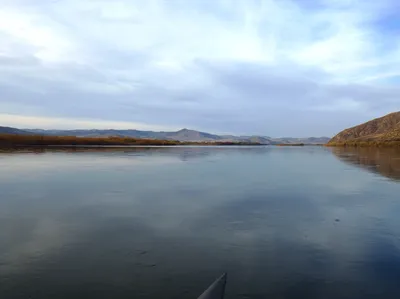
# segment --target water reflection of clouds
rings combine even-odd
[[[1,265],[0,266],[0,273],[7,276],[11,274],[23,271],[31,263],[35,262],[40,262],[44,256],[60,249],[64,245],[69,242],[71,237],[63,226],[66,223],[61,223],[55,219],[42,214],[43,219],[34,218],[30,219],[26,218],[13,217],[12,219],[1,219],[2,225],[2,231],[0,234],[0,243],[3,244],[0,256]]]
[[[163,156],[154,156],[151,160],[141,156],[119,155],[85,154],[46,153],[38,155],[30,154],[10,155],[0,161],[0,179],[12,179],[16,177],[22,176],[26,177],[34,175],[46,175],[53,172],[61,173],[66,171],[75,172],[93,171],[107,168],[112,169],[118,169],[122,170],[143,165],[148,166],[154,165],[159,166],[166,164],[178,162],[173,157]]]
[[[176,147],[172,148],[164,147],[136,147],[138,148],[112,149],[107,148],[102,150],[97,149],[93,149],[93,152],[88,151],[52,152],[28,153],[0,153],[0,179],[14,178],[17,176],[46,175],[46,172],[61,172],[66,170],[73,171],[83,171],[87,170],[92,171],[96,168],[116,169],[125,170],[131,167],[144,166],[162,166],[168,164],[173,164],[180,161],[185,162],[198,160],[212,162],[220,156],[225,156],[232,153],[247,154],[265,154],[269,149],[262,147],[257,148],[245,147],[241,148],[233,147]]]
[[[357,287],[340,289],[347,282],[354,286],[368,276],[375,277],[377,290],[383,290],[384,276],[377,275],[377,270],[392,279],[397,272],[387,272],[384,268],[399,262],[399,245],[392,240],[397,235],[399,224],[394,213],[400,206],[389,197],[398,193],[400,185],[378,180],[373,176],[356,168],[350,169],[332,159],[329,152],[295,152],[295,158],[285,151],[273,150],[256,158],[251,154],[235,151],[209,155],[217,158],[215,164],[199,163],[189,166],[173,158],[175,168],[165,167],[145,171],[147,160],[140,169],[124,168],[122,177],[110,177],[99,184],[78,176],[65,183],[71,192],[58,194],[50,187],[43,195],[46,199],[36,198],[35,208],[27,199],[12,204],[0,200],[4,222],[4,208],[8,209],[9,216],[19,214],[23,217],[30,217],[31,222],[17,231],[9,227],[2,230],[0,244],[13,244],[13,246],[3,245],[3,262],[20,267],[22,276],[29,275],[28,267],[36,267],[44,261],[31,261],[37,254],[57,265],[71,264],[85,269],[75,277],[83,282],[111,280],[116,276],[128,276],[138,280],[140,274],[143,289],[152,289],[155,280],[160,281],[160,288],[179,287],[179,283],[164,281],[166,275],[178,276],[182,285],[190,285],[198,279],[222,270],[231,272],[231,291],[251,297],[271,295],[292,298],[300,296],[331,298],[342,295],[346,289],[347,295],[357,296]],[[120,162],[117,156],[102,164],[88,164],[93,171],[108,170]],[[62,172],[48,179],[47,184],[59,183],[66,173]],[[87,269],[101,272],[101,267],[108,268],[108,273],[90,275]],[[19,240],[7,241],[10,235],[21,235]],[[156,290],[149,290],[148,297],[160,295]],[[376,241],[371,238],[378,234],[383,239]],[[73,168],[79,173],[80,164],[76,163]],[[155,154],[142,159],[149,160],[156,158]],[[126,265],[115,268],[114,263],[121,265],[122,259]],[[66,163],[71,165],[70,160],[61,160],[60,164]],[[80,180],[84,180],[86,185],[77,186]],[[372,292],[372,287],[367,286],[365,291]],[[169,158],[181,155],[170,153]],[[331,281],[331,285],[324,285],[324,281]],[[28,198],[31,194],[19,194]],[[36,186],[31,186],[34,195]],[[130,278],[121,279],[128,283]],[[375,243],[384,244],[378,248]]]
[[[68,235],[65,231],[69,226],[64,226],[62,222],[62,215],[67,211],[71,210],[74,204],[80,208],[90,207],[103,204],[111,206],[107,214],[111,216],[120,217],[127,211],[126,216],[131,215],[131,208],[139,208],[137,218],[140,219],[141,204],[134,200],[137,184],[132,184],[132,188],[127,188],[128,179],[117,185],[114,178],[109,178],[109,184],[99,185],[95,182],[84,182],[89,178],[81,176],[87,168],[91,173],[106,169],[108,170],[117,168],[126,172],[127,176],[133,170],[138,171],[131,166],[141,165],[147,168],[152,165],[161,166],[167,163],[178,163],[180,157],[203,157],[208,156],[195,149],[195,154],[189,149],[185,149],[177,153],[169,150],[161,155],[154,154],[152,150],[150,156],[146,153],[132,159],[131,155],[125,155],[79,154],[47,153],[43,155],[8,155],[2,162],[1,174],[2,178],[14,178],[18,176],[21,181],[18,182],[19,188],[4,192],[1,203],[2,208],[0,213],[1,219],[9,225],[2,225],[3,244],[7,244],[6,239],[12,235],[25,235],[24,239],[14,243],[15,247],[5,248],[3,258],[6,256],[10,265],[22,264],[37,254],[45,254],[48,250],[57,249],[65,242],[64,238]],[[173,184],[179,182],[174,179],[170,180],[164,175],[169,172],[164,169],[163,174],[155,184],[140,185],[143,192],[152,191],[148,195],[142,194],[141,198],[149,200],[153,209],[146,205],[142,207],[145,216],[154,216],[153,222],[159,223],[165,228],[179,226],[182,221],[172,215],[176,209],[164,200],[166,194]],[[201,200],[204,194],[200,192],[196,193],[191,189],[186,189],[184,185],[176,187],[183,193],[189,195],[199,203],[197,206],[200,210],[204,204]],[[196,214],[196,205],[187,201],[185,197],[178,205],[182,208],[186,208]],[[24,180],[34,175],[35,180],[39,180],[39,185],[33,186],[24,184]],[[26,215],[27,219],[12,216],[18,214]],[[78,181],[83,181],[86,186],[77,186]],[[76,173],[74,177],[67,176],[68,172]],[[173,220],[173,224],[167,225],[168,219]],[[145,180],[151,180],[153,176],[146,176]],[[21,223],[26,223],[29,219],[29,224],[21,227]],[[153,211],[153,215],[150,215],[144,211]],[[59,183],[66,185],[58,188]],[[63,182],[63,178],[70,180]],[[161,181],[164,185],[158,186]],[[35,201],[33,207],[31,201]],[[125,188],[129,189],[121,192]]]

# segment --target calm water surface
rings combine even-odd
[[[0,298],[24,299],[181,298],[195,299],[221,272],[228,271],[227,298],[312,298],[400,298],[400,151],[367,149],[360,150],[330,149],[319,147],[283,148],[277,147],[253,148],[155,148],[128,149],[124,151],[22,153],[0,154]]]

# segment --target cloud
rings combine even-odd
[[[117,125],[121,122],[139,126],[163,128],[187,127],[214,132],[223,132],[240,134],[291,135],[332,135],[347,126],[398,109],[400,90],[393,85],[399,77],[400,45],[394,37],[393,27],[397,2],[387,0],[378,2],[364,1],[224,1],[117,1],[43,1],[39,4],[29,0],[6,1],[1,4],[0,21],[0,108],[2,113],[36,118],[85,119],[95,125]]]
[[[161,130],[166,128],[162,127],[140,123],[117,121],[108,121],[92,119],[80,119],[56,117],[43,117],[25,116],[9,114],[0,114],[0,118],[4,125],[24,128],[65,129],[71,128],[94,129],[100,129],[117,128],[124,129],[137,128],[143,130]],[[178,128],[171,127],[167,128],[171,130],[175,130]]]

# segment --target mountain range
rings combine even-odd
[[[28,131],[23,130],[11,127],[8,127],[0,126],[0,134],[5,134],[22,135],[32,135],[32,133]]]
[[[400,111],[388,114],[384,116],[344,130],[337,134],[331,139],[327,137],[319,137],[297,138],[290,137],[274,138],[267,136],[260,136],[256,135],[250,136],[220,135],[187,129],[182,129],[178,131],[163,131],[159,132],[153,131],[144,131],[132,129],[128,130],[102,129],[80,130],[55,130],[33,129],[20,129],[9,127],[0,127],[0,134],[29,135],[64,136],[89,137],[124,137],[148,139],[169,140],[192,142],[235,142],[256,143],[268,145],[271,144],[299,144],[297,143],[312,144],[343,145],[360,144],[379,144],[383,143],[394,144],[400,144]]]
[[[105,137],[112,136],[138,138],[172,140],[197,142],[195,141],[206,141],[210,142],[217,141],[221,142],[225,141],[258,143],[267,145],[270,144],[292,144],[296,143],[313,144],[324,144],[329,141],[330,137],[320,137],[298,138],[289,137],[279,138],[274,138],[267,136],[245,136],[223,135],[219,135],[188,129],[184,129],[177,131],[167,132],[145,131],[130,129],[132,130],[119,130],[109,129],[101,130],[97,129],[87,130],[55,130],[33,129],[21,129],[6,127],[0,127],[0,134],[15,134],[24,135],[28,134],[56,136],[98,137]]]

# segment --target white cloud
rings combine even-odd
[[[359,12],[357,7],[337,9],[335,5],[314,13],[308,11],[295,2],[287,1],[240,1],[222,6],[223,10],[213,11],[218,7],[218,3],[205,2],[207,9],[200,9],[200,2],[185,3],[157,1],[93,1],[89,2],[75,1],[66,1],[42,6],[35,10],[31,6],[21,11],[19,6],[3,11],[1,18],[0,28],[11,36],[24,40],[26,44],[39,48],[35,54],[40,59],[46,61],[61,62],[68,58],[74,50],[89,62],[108,58],[102,55],[98,56],[96,46],[125,51],[142,51],[147,53],[155,65],[169,67],[192,62],[196,59],[250,61],[256,61],[276,64],[289,59],[300,65],[317,65],[323,69],[334,73],[337,69],[337,64],[344,68],[350,63],[355,66],[355,61],[360,61],[364,58],[373,58],[374,39],[372,35],[363,23],[363,17],[368,18],[364,11]],[[88,51],[95,56],[88,55]]]
[[[362,104],[363,103],[361,103],[350,98],[339,98],[338,100],[330,104],[323,105],[319,106],[315,106],[311,107],[312,110],[323,111],[359,111],[359,110],[364,108]]]
[[[10,10],[6,9],[0,11],[0,33],[5,34],[12,39],[10,43],[6,38],[5,42],[0,43],[1,55],[12,57],[19,54],[14,52],[18,46],[26,46],[33,50],[29,53],[44,62],[69,62],[75,50],[75,46],[71,40],[67,38],[57,22],[52,20],[46,20],[46,16],[42,14],[20,12],[14,9]],[[16,48],[15,42],[18,43]]]
[[[96,119],[83,119],[55,117],[45,117],[29,116],[6,114],[0,114],[0,118],[2,125],[7,126],[31,129],[37,128],[50,129],[66,129],[70,128],[83,129],[130,129],[135,128],[141,130],[162,130],[166,128],[172,130],[176,130],[178,127],[171,127],[159,126],[142,123],[117,121],[108,121]]]
[[[243,110],[249,115],[247,133],[260,127],[271,127],[265,116],[263,124],[256,116],[262,109],[281,106],[284,102],[289,109],[315,110],[337,113],[353,111],[365,107],[359,111],[369,118],[370,102],[353,93],[337,96],[332,89],[351,91],[350,84],[367,84],[366,89],[394,80],[400,75],[397,70],[400,65],[400,47],[383,25],[378,26],[393,9],[396,2],[385,0],[377,2],[363,1],[293,1],[287,0],[243,1],[166,1],[156,0],[80,1],[76,0],[58,1],[44,1],[39,4],[27,0],[0,2],[0,84],[15,91],[0,99],[2,113],[17,113],[12,107],[26,105],[23,115],[37,115],[37,111],[47,110],[46,115],[54,108],[54,116],[61,114],[48,102],[59,101],[62,108],[68,104],[79,110],[79,104],[93,102],[100,94],[106,98],[93,110],[104,109],[97,116],[87,110],[78,113],[80,117],[101,119],[106,122],[127,120],[119,118],[129,110],[107,114],[106,110],[115,111],[120,100],[132,109],[142,106],[151,107],[154,112],[132,114],[133,123],[147,122],[166,127],[179,124],[218,131],[228,129],[220,127],[224,116],[227,124],[233,119],[243,119]],[[223,76],[237,77],[242,74],[250,75],[255,83],[243,85],[240,81],[232,85],[222,83],[218,72],[221,65],[231,65],[231,73]],[[272,85],[275,73],[282,75],[282,91],[277,92]],[[324,89],[324,98],[315,107],[311,95],[318,93],[318,89]],[[209,119],[216,117],[215,111],[222,113],[220,124],[201,122],[200,118]],[[64,109],[62,117],[73,119],[79,117],[72,109]],[[293,94],[288,91],[298,88],[298,82],[303,82],[307,93]],[[72,98],[56,97],[54,91],[67,93]],[[176,121],[175,110],[181,117],[185,113],[192,116]],[[273,114],[282,114],[287,112],[282,108]],[[157,112],[160,108],[164,113],[160,118]],[[253,84],[259,88],[257,96]],[[32,107],[32,113],[24,112]],[[192,123],[188,119],[200,119]],[[253,129],[249,128],[253,118]],[[262,82],[267,88],[260,88]],[[315,122],[321,121],[316,115]],[[22,91],[27,93],[21,98]],[[314,83],[309,84],[304,78]]]

